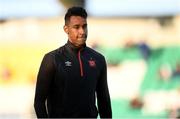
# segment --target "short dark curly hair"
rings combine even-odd
[[[75,6],[73,7],[72,7],[68,9],[66,14],[65,15],[64,19],[65,21],[65,25],[67,25],[69,23],[71,15],[72,16],[80,16],[86,19],[88,15],[87,14],[86,10],[84,8]]]

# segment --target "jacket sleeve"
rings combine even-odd
[[[41,64],[37,77],[36,88],[34,102],[34,106],[36,114],[38,118],[47,118],[48,116],[48,114],[46,108],[46,104],[45,104],[48,94],[52,80],[54,77],[54,72],[55,70],[54,65],[54,61],[52,55],[48,54],[48,55],[46,54],[43,59],[41,63]]]
[[[101,118],[112,118],[112,114],[111,103],[109,92],[107,81],[107,68],[105,58],[103,60],[103,69],[102,69],[100,78],[98,79],[97,90],[96,89],[97,97],[97,101],[99,113]]]

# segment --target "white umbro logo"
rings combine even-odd
[[[68,61],[66,61],[65,64],[65,66],[72,66],[72,62]]]

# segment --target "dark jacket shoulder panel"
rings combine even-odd
[[[100,53],[89,47],[86,47],[88,51],[98,58],[98,59],[105,60],[105,57]]]

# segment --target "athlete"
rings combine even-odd
[[[64,30],[68,37],[67,43],[63,46],[59,48],[44,55],[38,74],[37,78],[35,95],[34,104],[35,111],[38,118],[97,118],[98,114],[102,118],[112,118],[111,102],[108,88],[107,79],[107,71],[106,62],[104,56],[92,49],[86,46],[86,41],[88,32],[87,23],[87,14],[84,8],[80,7],[70,7],[65,15],[65,21]],[[96,104],[96,98],[97,100],[97,107]]]

